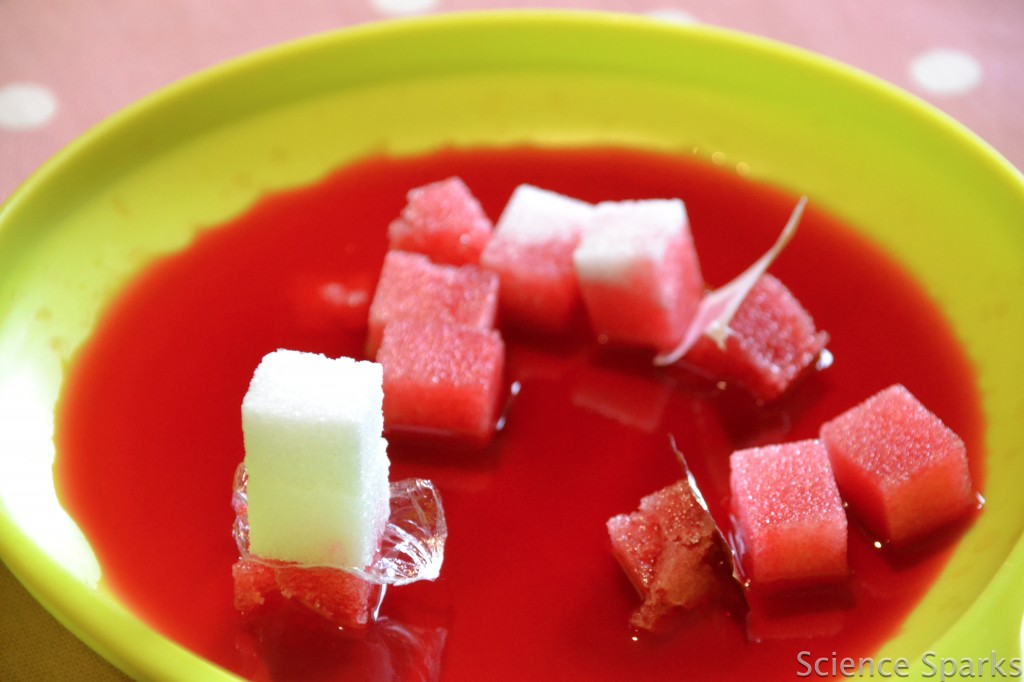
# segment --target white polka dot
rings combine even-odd
[[[939,95],[956,95],[968,92],[977,86],[982,77],[982,68],[976,59],[963,51],[952,49],[935,49],[920,54],[911,61],[910,74],[914,83],[928,93]]]
[[[399,15],[413,14],[425,12],[434,9],[437,5],[437,0],[371,0],[372,5],[379,11],[386,14]]]
[[[10,83],[0,87],[0,129],[21,130],[36,128],[44,125],[53,118],[57,107],[56,98],[50,90],[40,85],[29,83]]]
[[[662,8],[648,11],[646,15],[652,18],[671,23],[682,24],[690,24],[697,23],[697,19],[692,15],[682,10],[674,8]]]

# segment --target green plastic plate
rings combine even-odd
[[[673,26],[627,16],[558,12],[460,14],[363,26],[283,45],[199,74],[149,97],[91,130],[38,171],[0,208],[0,556],[42,604],[92,647],[131,675],[152,679],[217,680],[231,677],[151,631],[104,588],[101,565],[55,494],[52,473],[54,407],[68,362],[111,296],[154,257],[186,247],[199,230],[234,217],[267,192],[312,183],[336,167],[371,153],[413,154],[446,145],[467,146],[612,144],[690,153],[802,194],[862,231],[901,261],[941,306],[977,370],[986,424],[986,510],[961,543],[940,579],[880,655],[916,657],[930,649],[950,657],[1019,656],[1024,592],[1024,496],[1018,492],[1024,477],[1024,354],[1019,351],[1024,322],[1024,182],[1019,172],[963,127],[905,93],[849,68],[789,47],[705,26]]]

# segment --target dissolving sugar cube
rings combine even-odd
[[[651,630],[663,615],[677,607],[692,608],[706,604],[725,594],[725,586],[731,582],[731,563],[728,552],[709,514],[696,500],[687,481],[683,479],[643,498],[637,511],[612,517],[607,523],[612,552],[644,602],[631,618],[632,625]]]
[[[424,255],[398,251],[391,251],[386,254],[380,277],[369,310],[367,338],[367,355],[375,358],[385,326],[393,320],[436,320],[486,330],[494,327],[498,304],[499,279],[496,274],[471,265],[460,266],[440,265],[433,263]]]
[[[579,288],[573,266],[572,255],[592,216],[593,206],[577,199],[529,185],[520,185],[513,193],[497,222],[492,236],[481,256],[481,266],[498,274],[501,281],[500,303],[503,319],[525,328],[551,332],[563,331],[578,312],[580,305]]]
[[[591,224],[572,255],[583,299],[593,330],[598,337],[609,341],[666,350],[675,347],[683,337],[703,295],[703,280],[690,231],[684,204],[679,199],[603,202],[596,206]]]
[[[685,355],[686,360],[717,378],[739,383],[760,399],[773,400],[782,394],[814,364],[828,341],[828,335],[816,329],[812,318],[784,284],[772,275],[764,273],[743,300],[729,324],[729,332],[722,349],[707,335],[702,336]]]
[[[388,235],[391,249],[426,254],[432,262],[458,265],[478,263],[480,255],[491,236],[492,224],[478,201],[460,178],[453,177],[410,190],[400,217],[389,225]]]
[[[389,513],[388,459],[383,434],[383,369],[375,363],[280,349],[264,357],[255,372],[242,404],[242,416],[247,484],[250,553],[264,558],[315,565],[362,568],[373,562]]]
[[[344,627],[364,627],[374,620],[375,603],[381,598],[380,587],[372,584],[355,575],[332,568],[299,566],[287,563],[252,559],[241,559],[232,566],[235,608],[244,615],[257,611],[273,593],[279,593],[284,599],[292,599],[338,625]]]
[[[730,481],[731,505],[739,554],[745,571],[752,583],[793,587],[837,580],[847,575],[847,519],[824,445],[819,440],[805,440],[790,443],[738,450],[730,456]]]
[[[505,348],[499,333],[443,323],[396,321],[386,327],[377,360],[383,365],[384,398],[383,407],[387,430],[422,432],[454,437],[475,443],[486,443],[494,434],[503,380]]]
[[[920,537],[960,517],[976,504],[964,442],[904,386],[897,384],[885,389],[823,425],[820,433],[828,451],[839,487],[852,512],[877,536],[896,544]]]

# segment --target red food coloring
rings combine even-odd
[[[357,357],[364,353],[365,329],[306,315],[323,301],[322,284],[336,280],[352,291],[376,282],[388,245],[386,227],[405,206],[407,190],[458,174],[490,215],[499,215],[517,185],[527,182],[588,201],[678,196],[686,202],[703,274],[712,287],[731,278],[755,258],[793,207],[794,197],[690,158],[618,149],[449,150],[411,159],[373,158],[350,166],[308,188],[273,195],[227,225],[202,232],[186,250],[156,262],[114,301],[70,366],[55,425],[57,493],[96,551],[107,588],[162,634],[223,667],[254,679],[393,679],[394,669],[439,671],[444,680],[658,679],[668,670],[684,670],[695,679],[740,680],[792,677],[796,654],[867,656],[894,634],[940,572],[959,536],[954,533],[911,562],[892,562],[864,533],[850,532],[848,598],[815,622],[769,609],[756,611],[763,642],[750,641],[747,619],[734,613],[708,611],[671,633],[638,633],[627,625],[638,598],[609,551],[605,521],[680,478],[665,435],[674,434],[715,518],[729,532],[729,454],[736,449],[818,436],[818,427],[883,386],[899,380],[965,441],[973,484],[981,487],[984,469],[983,423],[974,373],[944,318],[921,288],[890,258],[837,220],[811,208],[773,271],[828,333],[836,363],[825,372],[812,372],[779,399],[763,406],[730,385],[723,389],[690,373],[650,366],[650,357],[594,348],[584,325],[572,323],[557,337],[526,331],[506,333],[506,378],[521,385],[504,430],[472,456],[411,443],[391,444],[392,478],[431,477],[442,490],[450,533],[440,580],[390,591],[379,620],[361,636],[339,634],[337,626],[284,602],[252,620],[234,608],[231,569],[239,554],[231,537],[230,490],[242,449],[238,408],[259,358],[278,347]],[[619,420],[572,399],[595,363],[652,384],[656,414]],[[311,220],[309,216],[348,216],[349,220]]]

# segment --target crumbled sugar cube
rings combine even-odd
[[[523,327],[545,331],[559,331],[567,326],[580,306],[579,289],[572,263],[572,254],[592,218],[593,206],[587,202],[529,185],[520,185],[513,193],[497,222],[492,237],[481,255],[481,265],[499,275],[501,282],[500,304],[504,319]]]
[[[677,607],[693,608],[725,597],[732,576],[728,551],[709,514],[696,499],[687,481],[684,479],[642,498],[638,510],[610,518],[606,523],[613,554],[643,600],[642,604],[631,617],[631,623],[639,628],[652,629],[663,615]]]
[[[389,512],[388,460],[383,431],[383,369],[375,363],[280,349],[264,357],[255,372],[241,407],[248,487],[248,506],[250,551],[259,557],[310,564],[361,568],[369,564],[377,551]]]
[[[703,281],[683,202],[677,199],[604,202],[596,206],[591,223],[572,256],[585,306],[596,336],[609,341],[651,347],[662,350],[674,347],[682,338],[703,294]]]
[[[373,622],[377,604],[382,596],[381,588],[345,571],[333,568],[298,566],[293,564],[250,559],[239,559],[232,567],[235,606],[244,616],[254,612],[266,603],[266,598],[276,592],[286,599],[294,600],[343,628],[362,628]]]
[[[460,178],[453,177],[412,189],[408,192],[406,205],[399,218],[392,222],[388,230],[390,249],[426,254],[433,262],[458,265],[478,263],[480,254],[491,235],[492,225],[478,201]]]

